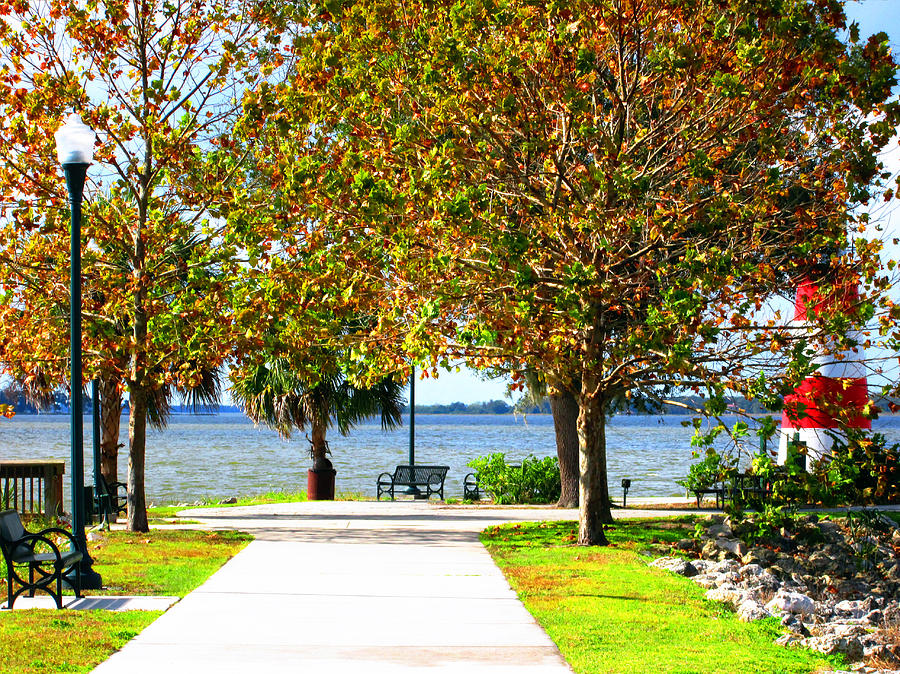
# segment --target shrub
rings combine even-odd
[[[820,463],[814,469],[818,483],[843,496],[843,502],[857,504],[894,503],[900,502],[900,448],[896,444],[888,446],[883,434],[870,434],[859,429],[849,429],[846,441],[836,441],[832,448],[830,461]]]
[[[487,493],[496,504],[530,503],[534,504],[555,502],[559,499],[561,492],[561,482],[557,457],[537,458],[531,455],[524,459],[521,465],[508,465],[504,453],[493,453],[489,455],[474,459],[467,464],[474,468],[480,489]]]
[[[675,482],[691,491],[708,488],[717,483],[723,481],[736,470],[735,464],[732,458],[718,453],[714,448],[707,448],[704,458],[700,461],[691,465],[688,474],[684,479]],[[694,456],[699,456],[695,451]]]
[[[791,528],[796,524],[797,516],[796,512],[792,507],[764,504],[763,508],[754,516],[745,519],[743,539],[748,545],[753,545],[763,540],[772,538],[778,534],[782,528]]]
[[[776,466],[769,458],[756,458],[753,463],[753,472],[771,480],[773,491],[772,501],[776,503],[801,505],[814,504],[830,507],[842,505],[865,505],[900,502],[900,452],[897,445],[888,446],[883,435],[873,434],[857,429],[850,429],[845,437],[836,440],[827,459],[813,463],[809,472],[791,462],[784,466]]]

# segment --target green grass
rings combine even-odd
[[[118,531],[106,532],[99,541],[90,541],[89,546],[94,565],[108,589],[99,591],[86,591],[87,595],[121,594],[132,595],[166,595],[182,597],[197,587],[252,539],[249,535],[237,532],[214,532],[183,530],[153,530],[149,533],[140,534]],[[24,610],[0,611],[0,673],[69,672],[89,671],[125,644],[160,615],[160,611],[138,611],[114,612],[98,610],[86,611]],[[0,560],[0,596],[6,596],[5,567]]]
[[[900,524],[900,511],[891,511],[881,510],[875,507],[869,509],[874,510]],[[840,511],[836,512],[829,512],[821,516],[825,519],[846,519],[848,511]]]
[[[23,674],[54,672],[89,672],[131,639],[163,613],[159,611],[133,611],[121,612],[99,611],[14,610],[0,613],[0,642],[3,646],[0,661],[0,673]]]
[[[199,508],[222,508],[270,504],[303,502],[307,501],[306,492],[271,491],[266,493],[249,496],[238,497],[236,503],[226,504],[212,501],[208,501],[198,505],[181,506],[173,505],[147,507],[148,517],[155,521],[177,519],[177,513],[185,510]],[[345,501],[357,501],[366,500],[362,493],[355,492],[339,492],[334,500]],[[178,520],[179,523],[186,523],[186,520]]]
[[[107,589],[95,594],[169,595],[182,597],[200,585],[214,572],[252,540],[250,535],[239,532],[213,532],[190,530],[158,530],[147,533],[137,533],[114,531],[103,534],[102,540],[89,542],[91,555]]]
[[[746,672],[805,673],[838,667],[843,661],[804,650],[783,648],[772,643],[782,632],[776,619],[742,624],[725,605],[703,599],[704,589],[685,578],[646,566],[649,558],[640,553],[656,546],[658,555],[669,544],[692,533],[692,518],[668,518],[661,520],[623,520],[607,531],[610,547],[585,547],[574,545],[577,528],[576,522],[523,524],[492,527],[482,534],[482,540],[524,603],[560,649],[577,674],[650,672],[678,674]]]
[[[153,506],[147,508],[148,517],[155,519],[167,519],[176,518],[178,512],[190,509],[203,508],[221,508],[280,503],[305,502],[307,497],[305,492],[272,491],[256,495],[239,497],[236,503],[227,504],[216,502],[210,500],[199,505],[180,506],[176,505]]]

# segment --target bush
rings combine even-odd
[[[495,453],[474,459],[467,464],[474,468],[480,489],[487,493],[496,504],[530,503],[535,504],[557,502],[561,493],[561,482],[557,458],[553,456],[539,459],[531,455],[524,459],[521,465],[507,465],[504,453]]]
[[[836,440],[827,459],[813,463],[809,472],[790,462],[785,466],[776,466],[771,459],[755,458],[752,471],[771,480],[773,489],[773,502],[780,504],[825,506],[886,504],[900,502],[900,452],[897,445],[888,446],[883,435],[850,428],[845,438]]]
[[[714,448],[708,448],[702,460],[690,466],[688,475],[683,479],[675,482],[690,491],[707,489],[724,480],[737,470],[733,461],[730,457],[720,454]],[[694,457],[699,456],[695,451]]]

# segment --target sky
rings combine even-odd
[[[461,372],[441,373],[437,379],[418,379],[416,385],[416,403],[424,405],[431,404],[445,404],[457,401],[469,403],[504,398],[506,393],[506,382],[502,380],[485,380],[476,373],[463,367]],[[888,33],[895,55],[900,54],[900,0],[863,0],[848,2],[844,8],[849,22],[855,21],[859,24],[861,41],[870,35],[882,31]],[[900,236],[900,212],[897,208],[881,210],[876,217],[887,230]],[[885,152],[883,159],[887,167],[896,174],[900,171],[900,152],[896,145]]]

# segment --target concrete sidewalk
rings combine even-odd
[[[479,541],[478,532],[493,524],[510,521],[577,518],[578,513],[547,508],[450,508],[419,502],[315,502],[309,503],[184,511],[184,515],[211,528],[232,528],[252,532],[257,539],[209,579],[94,671],[101,672],[283,672],[427,672],[563,674],[571,671],[552,642],[523,607]]]

